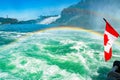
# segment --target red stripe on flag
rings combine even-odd
[[[119,35],[115,29],[106,21],[106,31],[115,36],[116,37],[120,36]]]
[[[104,46],[106,46],[106,45],[109,40],[107,35],[105,33],[104,36]]]
[[[112,49],[111,47],[109,52],[108,54],[105,50],[104,53],[105,61],[107,61],[111,59],[112,55]]]

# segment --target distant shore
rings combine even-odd
[[[57,20],[55,19],[57,19],[61,16],[57,15],[52,15],[42,16],[43,15],[39,16],[39,17],[35,19],[25,20],[19,20],[16,18],[10,18],[7,16],[6,18],[2,17],[0,17],[0,25],[5,24],[38,24],[36,23],[41,24],[49,24],[55,21]]]
[[[1,26],[3,24],[29,24],[36,23],[36,20],[32,20],[22,21],[17,20],[19,19],[13,18],[6,18],[0,17],[0,22]]]

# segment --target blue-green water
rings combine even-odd
[[[112,66],[112,62],[115,60],[119,60],[120,57],[118,55],[120,51],[119,49],[119,45],[115,44],[113,47],[113,52],[114,54],[112,58],[109,62],[105,62],[103,58],[103,40],[102,36],[98,36],[98,35],[80,30],[80,31],[73,30],[69,30],[65,29],[67,30],[48,30],[41,33],[41,32],[34,33],[12,32],[0,31],[0,37],[2,41],[0,41],[0,80],[105,80],[107,74],[110,70]]]
[[[54,25],[47,25],[33,24],[15,24],[11,25],[7,24],[5,25],[0,25],[0,31],[7,31],[12,32],[10,31],[15,32],[31,32],[40,30],[53,27],[57,25],[52,24]]]

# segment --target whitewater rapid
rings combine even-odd
[[[118,58],[114,56],[109,62],[105,62],[102,53],[103,55],[103,43],[102,36],[98,36],[98,35],[83,31],[67,30],[49,30],[47,31],[27,34],[15,42],[10,44],[6,45],[8,47],[0,47],[0,79],[8,79],[21,80],[25,79],[32,80],[105,80],[107,74],[112,66],[112,62]],[[119,46],[115,47],[114,45],[114,51],[113,49],[114,54],[118,55],[119,50]]]

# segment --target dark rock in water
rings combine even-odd
[[[118,25],[116,26],[120,25],[120,23],[117,22],[117,20],[120,20],[120,17],[118,13],[120,10],[119,11],[120,5],[119,6],[120,0],[82,0],[82,1],[77,4],[76,4],[64,9],[61,13],[61,18],[59,19],[55,22],[54,23],[62,25],[74,26],[78,26],[90,29],[94,29],[97,28],[99,29],[104,28],[105,24],[103,20],[102,21],[103,17],[107,18],[107,20],[108,20],[114,25]]]

